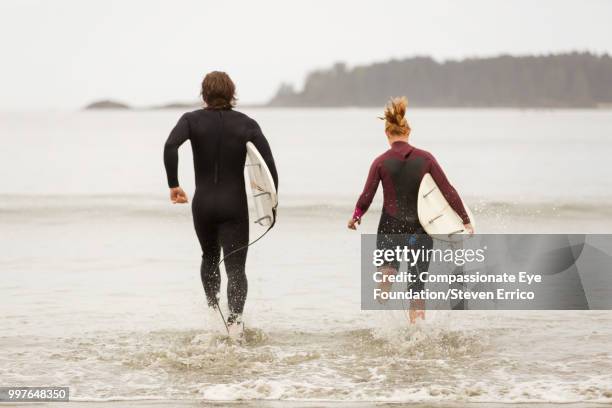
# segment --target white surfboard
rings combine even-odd
[[[447,241],[459,241],[463,239],[468,232],[464,229],[462,219],[452,208],[445,198],[431,175],[428,172],[422,179],[419,189],[417,205],[418,217],[421,224],[425,231],[436,238]],[[473,227],[475,227],[474,218],[469,208],[463,203],[470,220]]]
[[[247,154],[245,166],[246,167],[252,196],[254,202],[256,213],[256,217],[255,222],[265,227],[271,226],[275,219],[278,202],[277,193],[272,176],[263,158],[256,148],[251,142],[246,142]]]

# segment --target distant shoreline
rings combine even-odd
[[[300,89],[296,90],[292,84],[281,84],[276,94],[267,104],[275,106],[315,107],[362,106],[382,106],[393,96],[406,95],[411,107],[449,108],[453,107],[476,108],[585,108],[612,107],[612,57],[607,54],[600,55],[587,52],[568,52],[557,54],[468,58],[457,60],[437,61],[430,57],[424,56],[390,60],[363,65],[349,66],[341,61],[328,68],[310,71]]]
[[[94,101],[83,107],[82,110],[115,110],[138,111],[169,110],[190,109],[194,110],[202,107],[202,104],[197,102],[191,103],[176,102],[159,105],[143,106],[133,106],[117,100],[108,99]],[[241,108],[262,108],[269,107],[265,104],[246,104],[238,106]]]
[[[281,83],[275,95],[268,102],[239,105],[243,108],[371,108],[382,107],[391,96],[407,95],[410,108],[514,109],[612,109],[612,57],[607,54],[599,55],[587,52],[568,52],[558,54],[469,58],[458,60],[437,61],[429,57],[417,57],[398,59],[351,67],[343,63],[336,63],[330,68],[311,71],[307,76],[300,90],[296,90],[292,84]],[[125,110],[196,109],[202,106],[200,101],[176,102],[136,108],[117,100],[105,99],[91,102],[83,109],[90,110],[104,109]]]
[[[612,105],[603,104],[600,106],[587,107],[579,106],[575,107],[569,106],[494,106],[411,106],[410,110],[432,109],[451,110],[514,110],[537,111],[554,111],[569,110],[584,111],[588,110],[607,111],[612,110]],[[107,106],[92,106],[98,102],[94,102],[82,108],[85,111],[129,111],[133,112],[144,111],[169,110],[194,110],[202,108],[202,104],[186,104],[178,103],[150,106],[133,106],[110,100],[111,104]],[[236,106],[236,109],[274,109],[278,110],[289,109],[310,109],[314,110],[319,109],[382,109],[383,104],[366,106],[362,105],[320,106],[277,106],[263,103],[261,104],[241,104]]]

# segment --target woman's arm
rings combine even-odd
[[[365,183],[363,191],[360,196],[356,204],[355,209],[353,215],[353,219],[358,220],[362,217],[369,208],[372,202],[377,190],[380,180],[380,172],[378,162],[376,159],[372,164],[369,171],[368,176]]]
[[[431,156],[430,161],[429,172],[439,188],[441,192],[452,208],[460,217],[465,226],[466,225],[470,224],[470,220],[460,197],[455,188],[451,185],[441,167],[433,156]]]

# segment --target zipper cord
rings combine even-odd
[[[220,131],[217,140],[216,153],[214,171],[214,184],[218,184],[219,178],[220,156],[221,144],[221,140],[223,136],[224,132],[224,120],[222,111],[218,111],[221,124],[220,127]]]

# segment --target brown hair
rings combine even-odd
[[[402,96],[403,97],[392,97],[385,107],[384,116],[379,119],[385,119],[385,131],[389,134],[395,136],[407,136],[411,129],[405,117],[406,108],[408,103],[406,97]]]
[[[219,71],[212,71],[205,76],[201,85],[201,96],[209,109],[229,109],[234,106],[236,101],[235,92],[235,84],[227,73]]]

